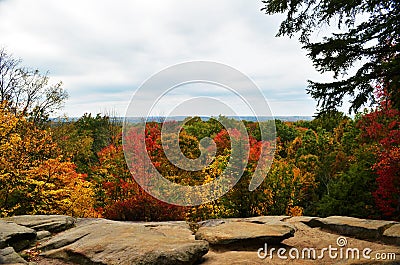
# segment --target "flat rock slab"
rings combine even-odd
[[[208,252],[208,242],[195,240],[189,229],[179,226],[173,226],[169,227],[165,224],[158,226],[147,227],[142,224],[112,221],[100,219],[81,223],[76,227],[58,234],[46,242],[42,244],[41,248],[43,252],[42,255],[49,258],[56,258],[74,262],[81,264],[193,264]]]
[[[302,216],[293,216],[295,217],[291,217],[287,219],[285,219],[285,222],[292,223],[297,223],[301,222],[305,224],[307,224],[314,219],[316,219],[319,217]]]
[[[384,231],[383,236],[383,241],[386,243],[400,246],[400,224],[395,224]]]
[[[199,227],[211,227],[220,225],[224,223],[237,222],[246,222],[262,224],[283,224],[283,221],[290,218],[290,216],[257,216],[259,217],[239,218],[229,218],[215,219],[211,219],[203,221],[198,222]]]
[[[225,223],[228,222],[230,222],[225,219],[208,219],[210,220],[201,221],[197,223],[199,226],[200,227],[212,227],[220,225]]]
[[[57,215],[19,215],[21,216],[16,216],[4,218],[6,220],[12,221],[17,224],[31,228],[37,231],[45,230],[51,232],[58,232],[66,230],[74,226],[76,221],[75,219],[69,216]]]
[[[282,225],[295,229],[295,226],[291,223],[287,221],[292,217],[288,216],[257,216],[259,217],[242,218],[244,219],[240,221],[255,223],[258,224],[280,225]]]
[[[147,222],[143,221],[125,221],[126,223],[130,223],[143,225],[147,227],[154,227],[163,226],[174,227],[181,227],[185,228],[190,229],[189,224],[185,221],[158,221],[160,222],[152,221]]]
[[[19,225],[13,222],[9,221],[0,220],[0,248],[4,248],[10,245],[18,251],[30,245],[31,242],[36,239],[36,231],[32,229]]]
[[[383,244],[377,242],[373,242],[347,237],[348,242],[344,250],[348,248],[356,248],[360,250],[367,248],[372,249],[371,260],[365,259],[361,255],[360,259],[331,259],[327,251],[322,259],[292,259],[289,257],[286,259],[282,259],[277,256],[277,249],[282,248],[286,249],[285,255],[288,256],[290,249],[295,248],[301,251],[307,248],[311,248],[317,250],[320,255],[322,248],[331,246],[338,249],[337,242],[338,235],[316,228],[312,228],[297,220],[302,218],[297,218],[286,220],[286,222],[291,221],[296,227],[296,232],[294,236],[284,240],[282,244],[273,246],[268,244],[268,251],[272,250],[272,248],[276,248],[274,252],[273,257],[269,255],[264,259],[258,258],[258,249],[261,248],[265,249],[267,247],[263,244],[246,249],[221,251],[220,249],[214,250],[212,247],[209,252],[204,256],[204,261],[200,265],[218,265],[223,264],[234,265],[264,265],[268,264],[275,265],[285,265],[289,264],[296,265],[298,264],[303,265],[345,265],[366,264],[370,265],[374,264],[379,265],[400,264],[400,247],[391,245]],[[394,260],[388,260],[384,261],[374,259],[376,253],[395,253],[397,258]]]
[[[37,232],[37,236],[36,238],[37,240],[41,240],[45,238],[50,237],[52,234],[48,231],[42,230]]]
[[[376,220],[362,219],[350,217],[336,216],[331,216],[326,218],[318,218],[310,219],[306,224],[312,227],[320,227],[329,231],[342,235],[355,237],[361,239],[380,240],[385,230],[398,223],[397,222],[391,221]]]
[[[12,247],[6,247],[8,248],[0,249],[0,264],[27,264],[27,263],[23,258],[18,255]]]
[[[290,216],[259,216],[257,217],[243,218],[243,221],[256,223],[265,224],[280,224],[284,221],[290,218]]]
[[[275,244],[294,235],[294,229],[288,226],[281,224],[264,224],[248,222],[244,221],[245,222],[230,222],[224,223],[214,226],[204,226],[199,228],[195,235],[196,239],[208,241],[211,245],[245,244],[251,245],[268,243]]]

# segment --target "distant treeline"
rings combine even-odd
[[[318,216],[339,215],[374,218],[399,219],[399,187],[398,183],[399,165],[399,113],[392,109],[381,108],[369,113],[360,114],[352,119],[339,112],[330,113],[311,120],[286,121],[276,120],[276,149],[272,165],[263,182],[255,191],[249,192],[248,186],[259,157],[262,141],[258,122],[243,121],[248,135],[250,156],[242,177],[233,189],[216,201],[194,207],[180,207],[164,203],[150,196],[135,182],[132,173],[143,165],[143,161],[137,160],[128,168],[122,148],[122,119],[99,114],[95,116],[87,114],[77,119],[51,120],[39,125],[23,116],[14,114],[3,104],[1,108],[0,147],[0,207],[2,216],[21,214],[47,214],[54,213],[85,217],[103,217],[120,220],[172,220],[181,219],[198,220],[223,217],[245,217],[261,215],[314,215]],[[146,144],[148,155],[159,172],[171,181],[184,185],[200,185],[215,180],[225,168],[230,158],[231,142],[239,140],[241,136],[231,139],[228,132],[221,124],[221,118],[226,122],[238,122],[228,117],[221,117],[204,120],[199,117],[186,118],[178,124],[184,124],[179,136],[180,150],[189,158],[196,158],[200,155],[199,141],[205,137],[211,137],[217,145],[216,156],[206,168],[195,172],[183,170],[170,163],[165,155],[161,142],[161,122],[152,121],[146,124]],[[131,131],[129,141],[135,142],[139,134]]]
[[[285,121],[292,121],[292,122],[301,120],[308,121],[312,120],[314,118],[311,116],[256,116],[225,116],[221,115],[221,116],[236,120],[251,121],[255,122],[258,121],[276,120]],[[163,116],[136,117],[116,117],[111,115],[114,120],[121,122],[136,123],[140,123],[145,121],[150,122],[158,122],[168,120],[178,121],[182,121],[193,116],[171,116],[167,117]],[[64,122],[77,121],[80,117],[57,117],[49,119],[54,122],[60,121],[58,122]],[[210,116],[195,116],[201,118],[202,121],[207,121],[212,118],[214,119],[218,119],[218,116],[214,117],[214,116],[208,117]],[[105,115],[109,117],[110,115]]]

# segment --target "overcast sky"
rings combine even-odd
[[[282,38],[275,38],[282,16],[268,16],[259,10],[263,7],[261,1],[238,0],[198,1],[169,0],[135,1],[73,0],[65,1],[43,0],[0,0],[0,47],[5,47],[8,52],[24,60],[22,64],[44,71],[49,71],[52,82],[62,81],[70,96],[60,114],[64,113],[70,116],[80,116],[87,112],[94,113],[115,111],[118,115],[123,116],[135,90],[148,78],[159,71],[174,64],[195,60],[216,61],[233,67],[247,75],[259,86],[270,105],[273,115],[314,115],[316,103],[306,93],[307,79],[318,81],[324,80],[322,76],[314,70],[312,64],[296,39]],[[198,96],[195,89],[187,89],[189,96]]]

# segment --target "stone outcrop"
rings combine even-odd
[[[32,241],[36,239],[36,231],[32,229],[25,227],[9,221],[0,220],[0,248],[4,248],[8,246],[11,246],[17,251],[21,250],[29,246]]]
[[[232,222],[228,222],[217,224],[213,226],[203,226],[199,228],[195,235],[196,239],[208,241],[211,245],[245,244],[252,245],[256,244],[261,245],[265,243],[278,243],[285,239],[294,236],[294,229],[284,224],[274,224],[256,223],[245,221],[240,222],[236,221]]]
[[[292,217],[288,216],[256,216],[258,217],[240,218],[231,218],[215,219],[211,219],[203,221],[198,222],[199,226],[202,227],[210,227],[219,225],[224,223],[231,222],[247,222],[263,224],[282,224],[283,221]],[[285,223],[283,223],[287,225],[289,224]]]
[[[396,228],[393,229],[386,232],[390,228],[395,225],[398,227],[398,223],[393,221],[373,220],[355,218],[351,217],[335,216],[331,216],[326,218],[313,218],[303,222],[312,227],[319,227],[328,231],[336,233],[345,236],[355,237],[356,238],[370,240],[380,240],[388,242],[390,241],[394,243],[396,242],[396,236],[399,240],[399,231],[397,227],[397,236],[396,233]],[[388,234],[384,238],[384,233]],[[393,237],[390,239],[388,238]]]
[[[58,232],[63,231],[72,227],[73,227],[76,221],[75,219],[69,216],[59,215],[22,215],[20,216],[16,216],[5,218],[5,220],[11,221],[19,225],[31,228],[37,231],[43,231],[43,230],[51,232]]]
[[[270,244],[254,246],[250,248],[236,249],[216,249],[210,248],[210,250],[204,257],[202,265],[235,264],[250,264],[254,265],[277,264],[321,264],[326,265],[335,264],[339,265],[350,264],[375,264],[384,265],[400,264],[400,246],[383,244],[382,242],[375,242],[367,241],[350,237],[345,237],[347,244],[342,248],[344,253],[349,249],[358,249],[362,251],[365,249],[371,249],[370,259],[366,259],[362,257],[351,259],[330,258],[327,250],[321,258],[321,249],[331,246],[337,250],[340,248],[337,244],[338,238],[342,236],[317,227],[313,228],[303,223],[317,217],[292,217],[283,220],[295,228],[294,236],[286,239],[279,244],[272,245]],[[316,250],[316,257],[311,256],[311,258],[306,257],[302,259],[301,254],[303,250],[309,250],[311,249]],[[387,258],[389,254],[395,255],[395,259],[377,260],[375,255],[380,254],[384,254]],[[288,253],[293,249],[300,251],[300,257],[297,259],[292,259]],[[285,252],[286,259],[278,257],[278,250],[282,248]],[[264,257],[258,258],[258,251],[260,250],[263,257],[265,248],[269,254]],[[269,255],[272,250],[273,254]]]
[[[400,264],[400,224],[396,222],[360,219],[347,217],[335,216],[325,218],[311,217],[268,216],[206,220],[195,224],[190,224],[183,221],[165,222],[120,222],[103,219],[75,218],[51,215],[53,216],[19,216],[0,219],[0,264],[27,264],[28,262],[21,257],[35,259],[28,264],[47,265],[103,264],[204,264],[208,265],[221,264],[292,264]],[[329,246],[344,248],[371,249],[371,259],[352,259],[332,260],[327,254],[321,259],[317,257],[306,259],[291,260],[278,258],[276,250],[282,249],[287,253],[294,248],[299,250],[312,248],[318,251]],[[383,262],[374,258],[376,254],[391,254],[393,259],[388,259]],[[265,252],[266,248],[275,250],[273,254]],[[345,244],[339,246],[339,237]],[[264,253],[264,257],[260,258],[259,253]]]
[[[99,219],[79,224],[76,227],[55,236],[40,247],[43,251],[43,256],[51,258],[56,258],[73,261],[82,264],[193,264],[209,251],[207,241],[195,240],[188,226],[180,225],[164,225],[148,227],[142,224]]]
[[[16,253],[13,247],[7,247],[3,249],[0,249],[0,264],[27,264],[27,263],[21,256]]]
[[[400,224],[395,224],[387,229],[383,232],[383,236],[382,238],[385,243],[396,245],[400,246]]]

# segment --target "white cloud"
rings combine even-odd
[[[230,65],[246,74],[255,81],[270,101],[279,103],[271,103],[272,111],[277,115],[313,115],[315,103],[305,93],[307,79],[321,78],[315,71],[296,39],[274,38],[282,16],[267,16],[260,11],[262,1],[230,0],[213,1],[209,0],[201,1],[160,0],[156,1],[132,1],[88,0],[84,1],[18,0],[6,0],[0,2],[0,45],[5,47],[17,57],[21,57],[26,65],[45,71],[49,70],[54,82],[62,80],[70,96],[63,111],[72,116],[79,116],[86,112],[96,113],[106,109],[115,109],[122,115],[134,90],[150,76],[168,66],[186,61],[197,60],[211,60]]]

